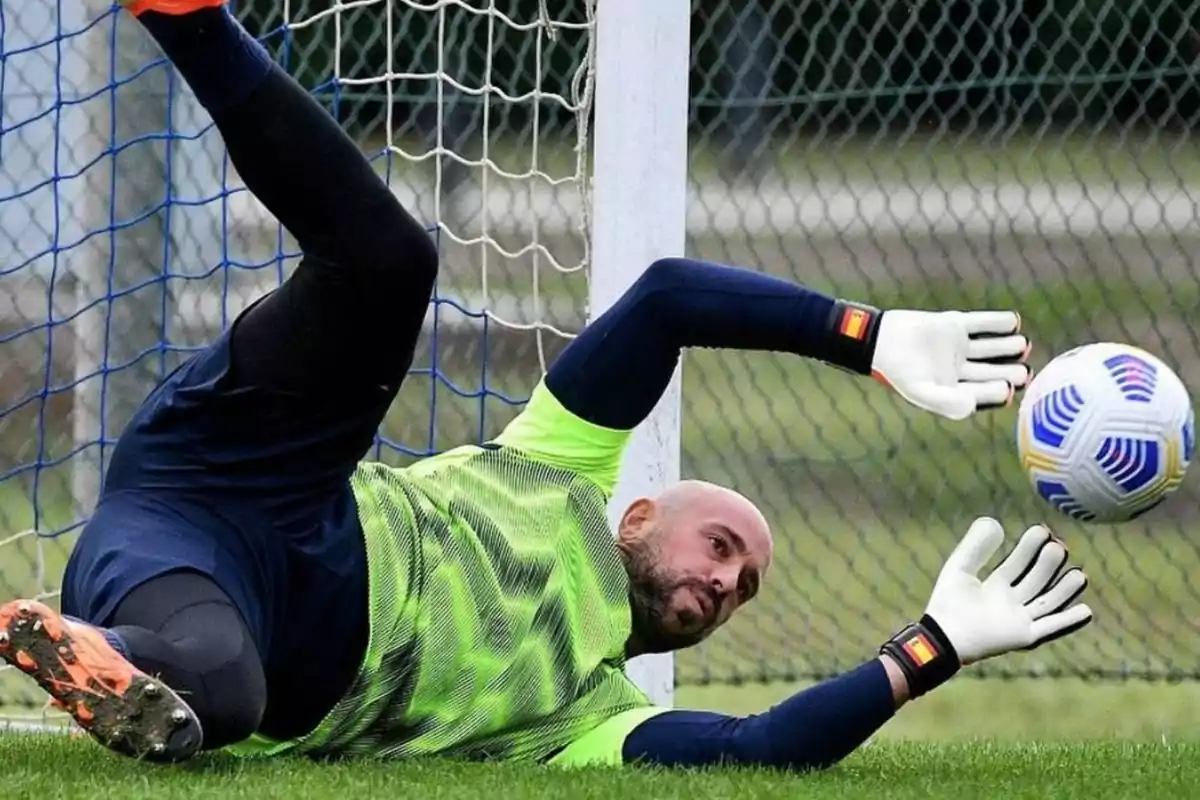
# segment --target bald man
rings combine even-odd
[[[733,612],[755,596],[771,560],[773,545],[768,522],[753,503],[733,490],[698,481],[684,481],[664,491],[657,499],[638,499],[625,511],[619,527],[617,545],[623,556],[630,583],[631,609],[634,615],[632,650],[643,652],[667,652],[697,644],[728,619]]]
[[[130,756],[177,761],[220,747],[237,753],[406,758],[429,755],[549,763],[761,764],[799,769],[835,763],[911,697],[929,691],[969,661],[1045,641],[1087,620],[1066,606],[1084,585],[1078,569],[1060,573],[1065,552],[1044,529],[1029,529],[995,581],[972,578],[1004,536],[995,523],[979,522],[949,564],[926,614],[856,670],[749,719],[654,707],[623,672],[627,658],[699,643],[755,596],[771,565],[771,532],[753,503],[728,489],[689,481],[627,507],[613,536],[606,511],[629,435],[660,399],[684,347],[727,347],[792,352],[877,378],[920,408],[957,420],[1006,402],[1030,379],[1016,313],[880,312],[749,271],[681,259],[656,261],[618,303],[573,341],[537,386],[523,412],[493,441],[458,448],[403,469],[362,461],[411,363],[437,272],[437,254],[426,231],[405,211],[338,125],[238,26],[219,0],[140,0],[131,7],[213,116],[241,178],[298,240],[304,255],[293,275],[154,389],[113,450],[100,501],[72,553],[64,578],[61,614],[38,602],[18,599],[0,607],[0,657],[31,676],[100,743]]]

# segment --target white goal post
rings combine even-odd
[[[590,274],[589,319],[605,311],[657,257],[683,256],[686,241],[688,120],[691,10],[689,0],[599,0],[597,8],[593,190],[592,260]],[[681,374],[678,367],[667,391],[649,419],[638,428],[628,450],[610,514],[614,524],[622,511],[633,499],[659,491],[680,478]],[[672,705],[674,692],[674,660],[671,654],[641,656],[628,664],[629,675],[657,704]]]

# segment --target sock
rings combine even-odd
[[[63,614],[63,618],[71,624],[85,626],[98,631],[102,634],[108,644],[124,658],[130,660],[130,651],[125,641],[119,634],[112,630],[94,625],[80,619]]]
[[[225,6],[204,8],[182,15],[169,15],[150,10],[136,17],[157,42],[195,93],[201,105],[215,117],[244,100],[265,78],[273,64],[269,54],[237,21]]]

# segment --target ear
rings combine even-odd
[[[622,516],[618,526],[617,537],[619,541],[632,541],[642,538],[652,525],[658,513],[658,506],[655,500],[643,497],[636,500],[628,507]]]

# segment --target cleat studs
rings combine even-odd
[[[166,745],[162,743],[154,743],[151,748],[151,752],[156,755],[160,755],[166,751]]]
[[[161,694],[161,689],[156,683],[147,683],[143,689],[143,693],[146,697],[153,698],[158,698]]]
[[[186,712],[181,709],[177,709],[171,713],[171,721],[174,725],[179,726],[187,722],[188,716]]]
[[[31,604],[27,602],[23,602],[18,605],[18,609],[19,613],[24,614],[28,614],[31,610]]]

